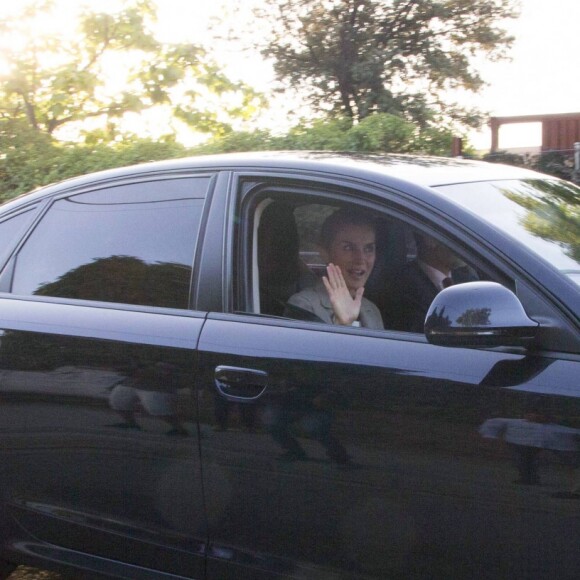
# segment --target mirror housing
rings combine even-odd
[[[452,286],[441,291],[434,299],[428,311],[425,322],[425,335],[430,343],[445,346],[468,347],[512,346],[530,346],[534,341],[540,324],[529,318],[517,296],[511,291],[498,283],[477,281]]]

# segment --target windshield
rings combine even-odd
[[[527,179],[523,180],[507,180],[446,185],[436,188],[445,191],[446,196],[475,213],[518,240],[572,278],[576,283],[580,284],[580,188],[570,183],[545,179]]]

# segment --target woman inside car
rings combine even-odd
[[[305,289],[291,296],[288,301],[287,316],[292,317],[295,309],[309,312],[321,321],[330,324],[358,326],[374,329],[383,329],[383,322],[378,308],[370,301],[363,297],[364,287],[373,269],[376,256],[376,228],[372,217],[358,210],[342,208],[330,215],[322,225],[320,236],[320,244],[327,266],[327,275],[313,287]]]

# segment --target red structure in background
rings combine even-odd
[[[497,152],[498,148],[499,134],[499,130],[500,126],[506,124],[540,122],[542,125],[542,140],[541,151],[557,151],[574,150],[574,142],[580,142],[580,113],[569,113],[567,114],[553,114],[520,116],[500,117],[491,117],[490,122],[492,134],[491,152]]]

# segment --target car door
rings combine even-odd
[[[223,295],[223,312],[210,313],[199,341],[200,405],[199,416],[210,541],[207,572],[209,579],[295,577],[299,578],[480,577],[578,577],[579,508],[571,491],[577,483],[579,390],[579,354],[517,348],[452,348],[429,344],[423,335],[411,332],[335,326],[262,313],[257,255],[258,219],[264,205],[277,201],[314,208],[334,204],[375,210],[380,218],[415,227],[445,239],[490,278],[515,287],[517,282],[473,235],[452,224],[445,230],[437,229],[442,217],[400,201],[387,191],[379,199],[360,186],[323,178],[276,175],[270,179],[240,175],[230,207],[228,250],[224,251],[223,270],[233,276]],[[287,231],[283,231],[287,253],[294,250]]]
[[[0,276],[0,357],[1,379],[0,400],[2,545],[6,559],[15,550],[21,558],[43,567],[50,562],[77,567],[79,574],[97,572],[125,577],[160,578],[170,574],[193,578],[204,578],[206,529],[203,504],[196,418],[195,350],[205,314],[191,309],[190,287],[200,226],[216,180],[212,174],[133,176],[63,192],[41,201],[42,213],[8,261]]]

